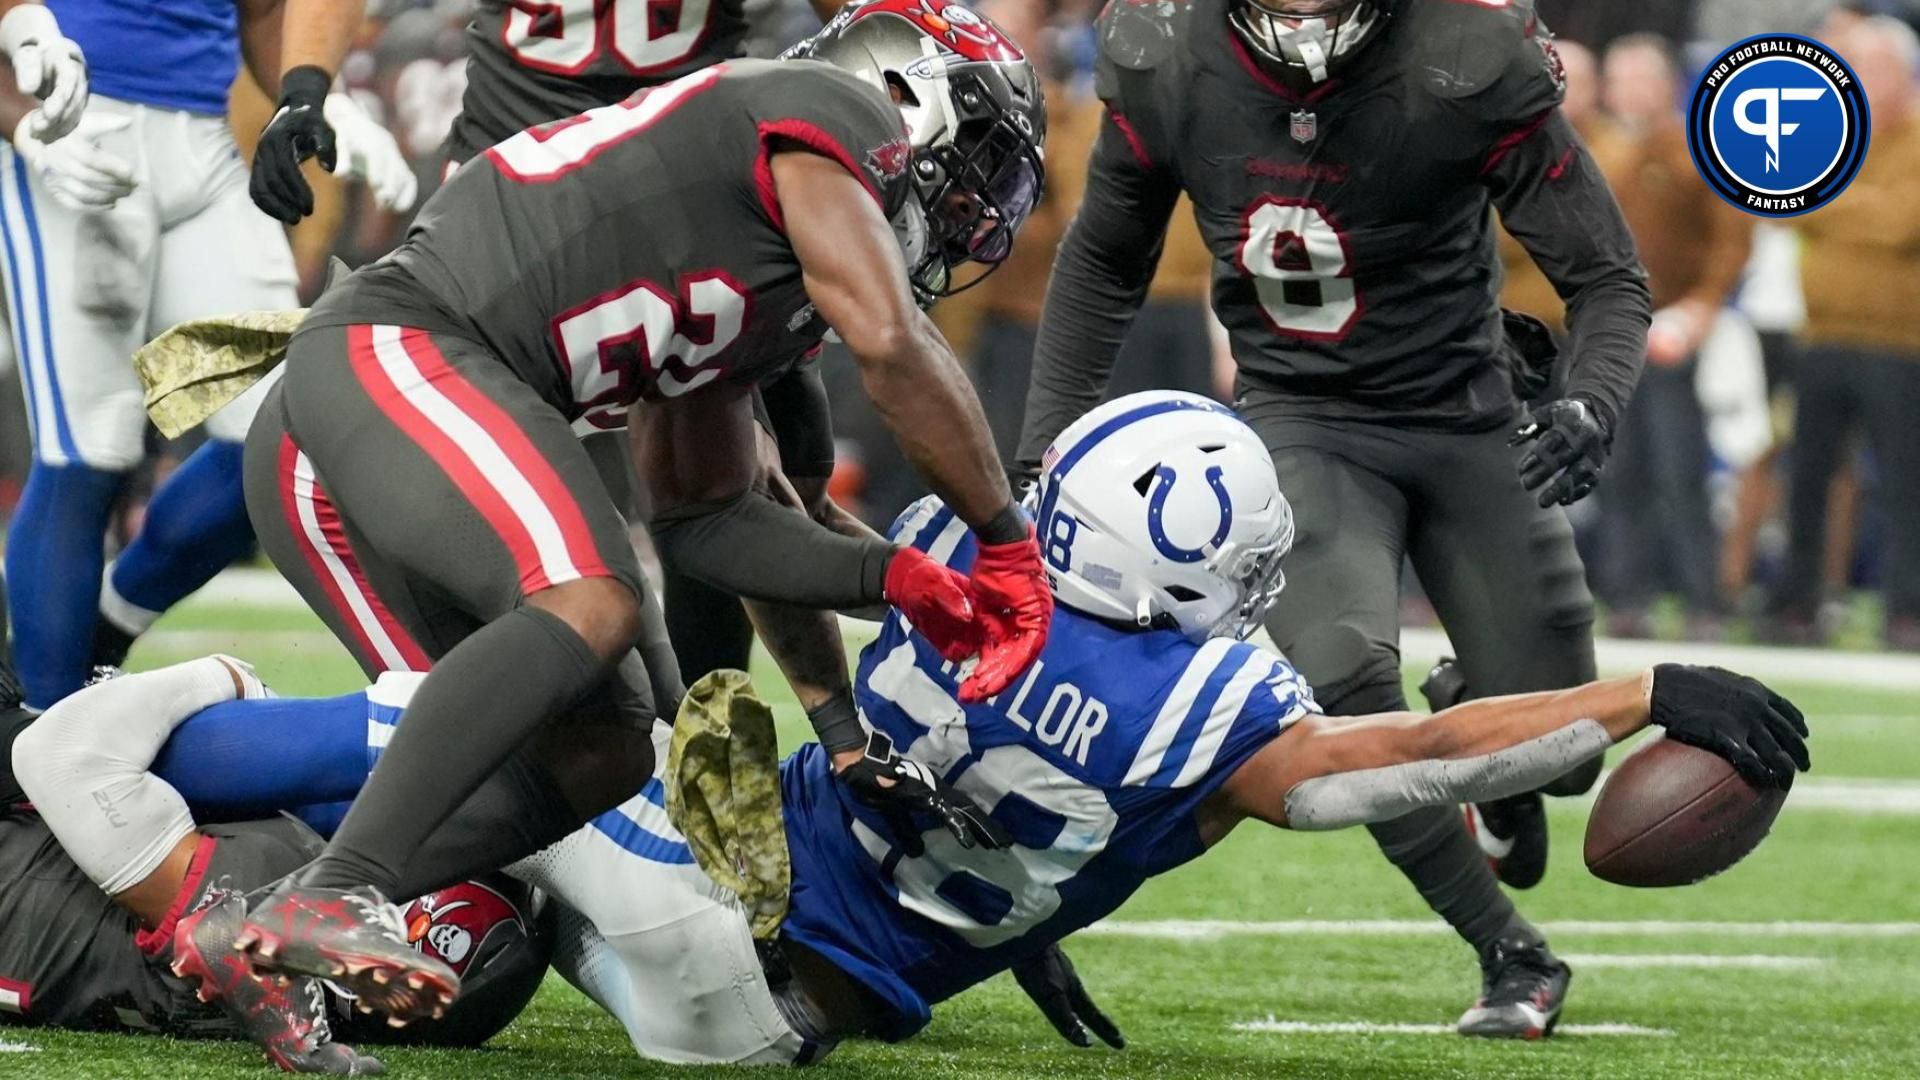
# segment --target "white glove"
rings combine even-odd
[[[89,98],[88,78],[84,55],[77,44],[63,35],[52,12],[36,2],[13,7],[0,16],[0,50],[10,58],[20,92],[39,98],[42,104],[20,122],[30,136],[42,142],[52,142],[73,131],[79,123]]]
[[[13,148],[60,203],[81,211],[107,209],[136,189],[137,183],[132,165],[100,146],[105,137],[125,129],[130,123],[130,117],[94,112],[84,115],[71,135],[52,144],[34,134],[36,110],[20,121],[12,140]]]
[[[346,93],[333,93],[326,98],[323,111],[325,120],[334,131],[337,161],[334,175],[358,177],[368,185],[378,206],[389,211],[402,212],[412,207],[417,195],[417,179],[410,164],[390,132],[376,122]]]

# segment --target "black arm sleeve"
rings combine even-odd
[[[1591,401],[1611,434],[1634,389],[1644,362],[1652,301],[1634,239],[1606,181],[1570,123],[1556,109],[1539,128],[1493,164],[1484,178],[1508,230],[1521,242],[1567,303],[1567,321],[1572,341],[1567,393]]]
[[[789,478],[819,478],[832,476],[836,456],[829,398],[817,362],[795,368],[760,389],[770,427],[778,446],[783,471]]]
[[[12,753],[14,742],[33,721],[33,716],[20,707],[0,711],[0,813],[5,813],[9,807],[27,801],[18,783],[12,767]]]
[[[884,581],[893,546],[880,539],[858,539],[828,530],[811,519],[756,489],[722,502],[687,505],[658,513],[649,527],[662,560],[676,570],[744,598],[818,609],[863,608],[884,602]]]
[[[1062,241],[1052,273],[1037,339],[1027,405],[1017,456],[1017,468],[1035,474],[1047,445],[1066,427],[1100,401],[1128,329],[1144,298],[1157,266],[1169,221],[1181,190],[1174,176],[1142,159],[1111,115],[1106,116],[1093,150],[1084,198]]]

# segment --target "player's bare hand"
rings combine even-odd
[[[944,658],[957,662],[978,654],[983,642],[982,629],[966,578],[937,562],[918,549],[909,546],[898,548],[887,566],[884,589],[886,601],[901,611],[915,630],[927,638]]]
[[[963,848],[1002,849],[1013,843],[1005,829],[969,798],[920,763],[899,754],[887,734],[877,731],[870,733],[867,749],[860,759],[837,773],[839,779],[865,804],[880,812],[885,817],[899,847],[911,858],[926,853],[920,827],[913,818],[916,813],[934,817]]]
[[[1001,692],[1032,664],[1044,647],[1053,609],[1053,599],[1030,524],[1027,537],[1020,541],[980,547],[969,581],[985,634],[978,664],[959,689],[961,702],[979,703]]]
[[[1063,1038],[1078,1047],[1087,1048],[1093,1045],[1089,1031],[1110,1047],[1123,1050],[1127,1042],[1118,1027],[1092,1000],[1071,961],[1056,942],[1039,954],[1016,965],[1011,969],[1018,983]]]
[[[1799,708],[1755,679],[1719,668],[1663,663],[1655,667],[1649,700],[1650,722],[1664,727],[1669,738],[1713,753],[1728,760],[1742,776],[1757,787],[1790,789],[1796,771],[1808,771],[1811,762],[1806,744],[1809,729]]]
[[[1610,437],[1591,406],[1579,398],[1551,401],[1532,410],[1530,421],[1515,434],[1509,445],[1534,444],[1519,462],[1519,477],[1528,492],[1538,492],[1538,503],[1543,508],[1555,505],[1571,505],[1594,491],[1610,450]]]
[[[22,131],[32,139],[50,144],[73,131],[80,121],[89,100],[89,81],[84,55],[77,44],[63,35],[52,12],[41,4],[19,4],[0,16],[0,50],[10,58],[20,92],[39,99],[40,105],[19,123]]]

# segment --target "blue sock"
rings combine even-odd
[[[173,786],[193,809],[211,819],[233,820],[318,804],[351,801],[370,772],[367,694],[361,693],[321,699],[273,698],[224,702],[197,713],[177,727],[153,765],[152,772]]]
[[[141,531],[114,562],[106,614],[126,632],[140,634],[160,614],[202,586],[218,572],[246,554],[254,543],[254,534],[246,512],[242,488],[242,443],[210,439],[184,461],[152,495]]]
[[[43,710],[81,687],[87,678],[104,562],[104,540],[109,512],[125,476],[80,465],[52,465],[34,462],[11,526],[5,558],[14,641],[14,661],[30,707]]]

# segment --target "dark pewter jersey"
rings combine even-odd
[[[71,861],[45,824],[32,812],[0,812],[0,1023],[71,1028],[158,1030],[184,1036],[233,1035],[238,1032],[216,1006],[199,1004],[191,987],[168,973],[163,960],[146,958],[135,944],[140,928],[132,915],[118,906]]]
[[[1539,129],[1562,99],[1563,70],[1527,0],[1495,3],[1407,0],[1382,36],[1311,94],[1299,95],[1261,69],[1228,24],[1221,0],[1182,0],[1170,5],[1115,4],[1103,15],[1099,90],[1145,183],[1185,189],[1215,260],[1213,307],[1228,330],[1244,387],[1277,391],[1319,415],[1377,417],[1470,426],[1508,420],[1516,403],[1501,356],[1504,340],[1497,300],[1500,280],[1490,206],[1489,179],[1509,149]]]
[[[818,346],[828,329],[809,301],[775,196],[769,154],[782,145],[804,148],[844,165],[890,218],[909,198],[909,149],[900,113],[884,93],[827,64],[811,61],[738,60],[710,67],[625,101],[514,135],[462,169],[425,205],[401,247],[325,295],[308,320],[308,326],[390,323],[465,336],[485,346],[570,420],[617,428],[635,399],[672,397],[721,381],[757,385],[786,371]]]
[[[659,85],[738,54],[747,28],[742,0],[481,0],[467,31],[470,50],[462,112],[450,140],[450,156],[462,163],[479,151],[523,129],[625,99],[638,90]]]

